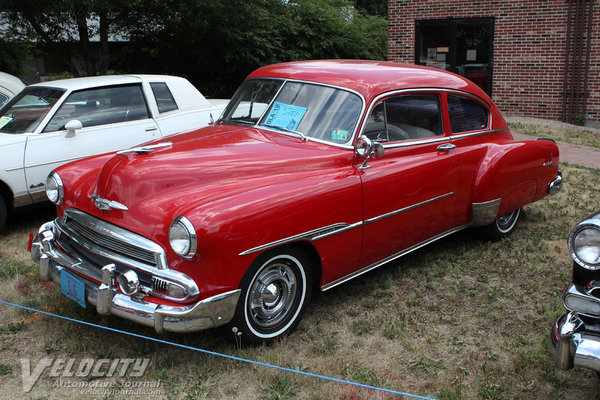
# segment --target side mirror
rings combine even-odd
[[[66,137],[71,137],[75,136],[76,132],[76,130],[80,129],[83,127],[81,122],[78,120],[71,120],[65,124],[65,128],[67,131]]]
[[[358,157],[363,158],[364,156],[364,160],[362,164],[358,169],[367,169],[371,167],[367,165],[367,161],[371,158],[379,159],[383,157],[384,153],[384,148],[379,142],[373,141],[373,142],[367,137],[363,135],[357,141],[355,145],[355,152]]]

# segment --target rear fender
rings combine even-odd
[[[558,173],[559,154],[557,145],[551,140],[527,140],[525,141],[513,141],[501,144],[491,145],[479,168],[474,187],[473,204],[480,204],[495,201],[498,206],[495,216],[499,216],[545,197],[548,193],[548,186]]]

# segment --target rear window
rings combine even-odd
[[[448,102],[450,123],[452,133],[456,133],[480,130],[488,128],[488,109],[480,103],[466,97],[454,95],[447,95]]]
[[[154,83],[150,83],[150,85],[155,97],[157,106],[160,113],[176,110],[178,109],[178,107],[167,84],[163,82],[156,82]]]

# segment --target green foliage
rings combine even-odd
[[[235,89],[248,73],[261,66],[276,62],[309,59],[348,58],[385,59],[387,49],[387,23],[385,19],[377,16],[365,16],[354,10],[348,0],[299,0],[291,3],[278,0],[220,0],[209,2],[201,2],[194,0],[185,0],[172,5],[178,10],[166,8],[157,28],[151,30],[146,26],[140,26],[133,31],[121,69],[129,68],[138,72],[159,72],[185,76],[209,96],[230,97]]]
[[[32,45],[22,40],[8,40],[0,38],[0,53],[3,57],[0,57],[0,71],[8,73],[12,75],[19,76],[25,75],[27,72],[27,61],[32,57]]]

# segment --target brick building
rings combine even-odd
[[[482,1],[464,0],[388,0],[388,59],[392,61],[432,66],[452,71],[468,77],[486,90],[506,115],[554,119],[600,127],[600,0],[531,0],[526,2],[515,0]]]

